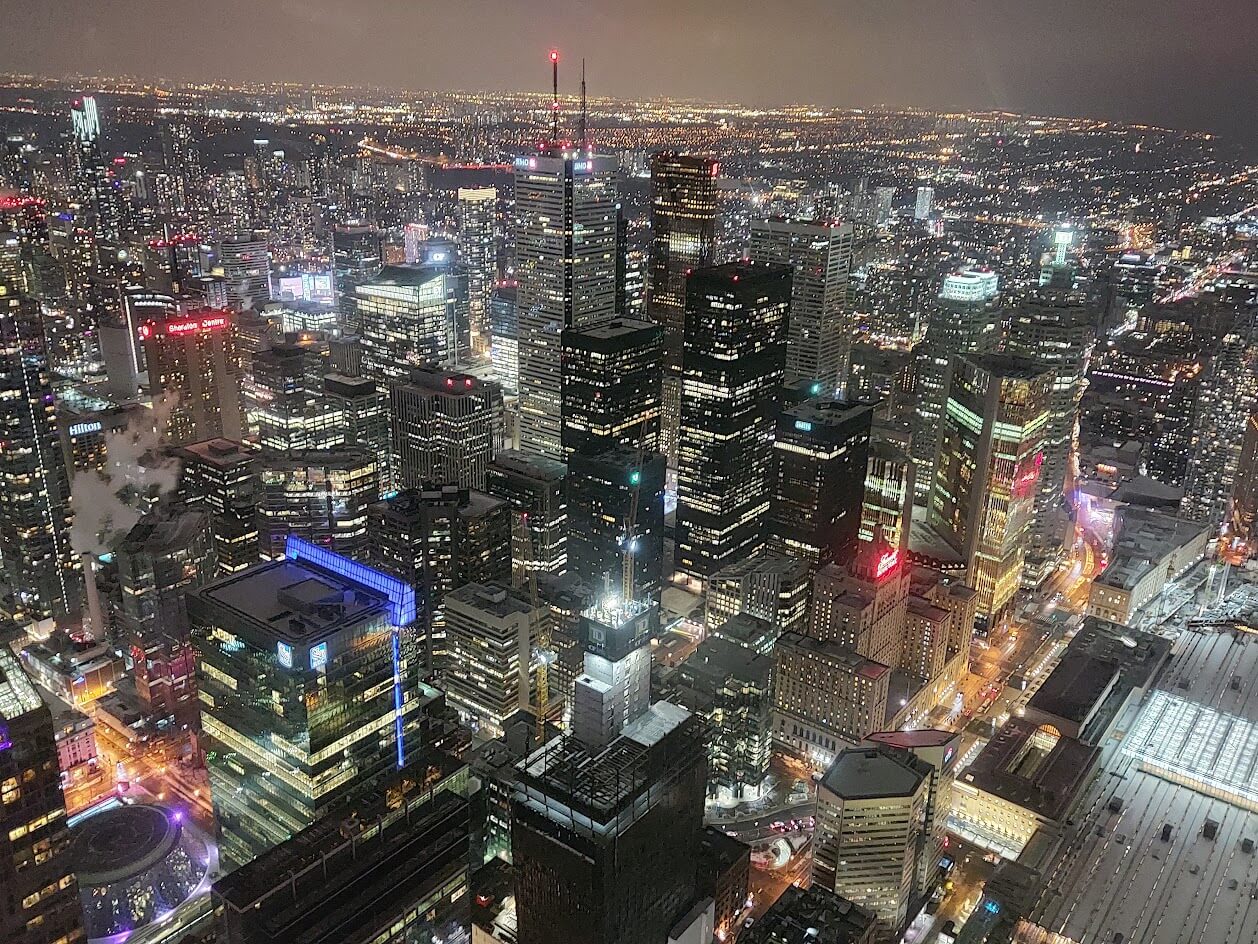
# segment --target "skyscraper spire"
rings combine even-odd
[[[559,139],[558,129],[559,125],[559,114],[558,81],[557,76],[559,57],[558,49],[551,49],[549,55],[552,66],[552,125],[551,144],[557,144]]]
[[[581,105],[579,126],[578,143],[579,147],[583,150],[588,147],[587,128],[586,81],[585,78],[585,61],[582,57],[581,82],[580,90],[581,98]]]

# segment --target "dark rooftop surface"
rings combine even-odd
[[[847,800],[867,799],[884,796],[908,796],[916,791],[930,772],[929,766],[912,755],[896,755],[877,748],[852,748],[840,753],[823,776],[819,784],[837,796]]]
[[[1029,778],[1013,770],[1021,764],[1028,741],[1037,730],[1038,725],[1016,716],[1005,723],[962,775],[962,779],[987,792],[1035,812],[1050,820],[1061,819],[1091,772],[1100,750],[1067,737],[1061,737]]]
[[[1052,672],[1028,702],[1028,706],[1047,714],[1079,724],[1083,723],[1095,709],[1098,702],[1119,674],[1119,666],[1114,662],[1068,649]]]

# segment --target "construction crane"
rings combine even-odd
[[[549,701],[548,665],[552,658],[551,647],[550,619],[542,619],[536,573],[536,569],[533,565],[533,549],[527,511],[522,511],[516,520],[519,531],[523,572],[520,577],[528,583],[531,607],[530,616],[530,634],[536,641],[538,663],[536,677],[536,697],[537,701],[536,728],[538,746],[544,742],[546,717]],[[527,665],[521,669],[527,675]]]

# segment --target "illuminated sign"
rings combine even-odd
[[[0,751],[4,751],[9,749],[12,747],[13,743],[9,735],[9,730],[7,725],[0,723]]]
[[[327,642],[321,642],[309,650],[309,665],[312,670],[322,670],[326,668],[328,657],[328,646]]]
[[[892,549],[883,553],[879,559],[875,569],[875,579],[881,579],[896,567],[899,561],[899,551],[896,549]]]
[[[214,315],[201,318],[193,318],[177,321],[168,321],[164,323],[152,322],[147,322],[139,327],[138,332],[139,337],[145,340],[160,332],[170,336],[183,336],[191,334],[206,333],[224,328],[228,325],[228,319],[226,315]]]
[[[293,649],[291,645],[283,641],[277,641],[277,657],[280,665],[284,668],[292,669],[293,665]]]
[[[101,423],[96,421],[74,424],[69,427],[69,436],[74,437],[90,434],[101,431],[102,427]]]
[[[945,752],[943,761],[945,768],[955,754],[955,745],[950,745]]]
[[[795,429],[805,432],[811,432],[813,427],[811,423],[803,420],[795,420]]]

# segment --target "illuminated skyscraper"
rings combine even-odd
[[[409,627],[415,617],[415,592],[409,585],[347,558],[292,537],[279,558],[202,587],[187,598],[197,656],[202,726],[224,871],[240,867],[318,820],[332,806],[408,762],[420,745],[406,730],[417,721],[425,693],[418,680],[420,664]]]
[[[0,883],[7,902],[0,910],[0,938],[8,944],[81,944],[86,941],[78,888],[70,858],[70,843],[52,715],[8,646],[0,647]]]
[[[351,224],[333,227],[332,235],[333,286],[342,326],[347,333],[356,334],[362,330],[355,301],[355,290],[357,286],[374,278],[383,266],[382,240],[379,231],[369,224]]]
[[[948,387],[951,359],[958,354],[977,354],[993,352],[999,347],[1001,324],[1000,298],[996,273],[983,269],[969,269],[950,274],[945,278],[939,295],[929,313],[925,340],[915,348],[917,392],[911,447],[917,470],[915,485],[919,498],[924,498],[930,485]]]
[[[491,186],[476,188],[459,188],[458,195],[459,236],[458,241],[459,255],[468,275],[469,315],[473,349],[479,351],[489,349],[491,334],[489,312],[489,303],[497,278],[497,189]]]
[[[224,439],[215,439],[187,445],[174,451],[181,468],[179,495],[184,504],[207,511],[215,548],[215,556],[220,573],[227,574],[238,572],[259,561],[257,508],[261,492],[257,451],[245,449],[241,443]]]
[[[852,263],[853,229],[850,223],[826,222],[801,222],[776,219],[752,222],[750,258],[757,262],[791,266],[793,271],[785,375],[785,383],[789,385],[801,382],[821,384],[820,394],[833,395],[845,390],[851,345],[852,326],[848,310],[848,284]]]
[[[266,234],[254,232],[243,232],[223,239],[219,247],[219,262],[226,285],[228,304],[233,310],[260,309],[271,299],[270,278],[271,274],[269,253]]]
[[[482,492],[447,484],[403,490],[369,507],[370,561],[380,569],[402,579],[416,589],[419,608],[416,624],[416,639],[432,671],[441,673],[449,663],[444,597],[455,588],[470,583],[510,582],[511,574],[512,509],[506,502]]]
[[[68,475],[59,439],[53,391],[38,303],[15,292],[0,280],[0,420],[5,446],[0,451],[0,558],[10,596],[3,608],[20,622],[66,616],[75,612],[80,578],[69,543],[71,516]]]
[[[286,453],[263,453],[259,461],[262,492],[258,512],[259,548],[262,557],[273,560],[282,556],[287,536],[296,534],[320,546],[359,560],[365,559],[368,544],[367,525],[367,507],[380,498],[378,461],[375,455],[357,447],[341,447],[333,450],[305,450]]]
[[[203,308],[164,313],[164,318],[147,321],[137,329],[144,346],[150,389],[155,397],[167,397],[171,402],[170,420],[165,433],[167,441],[175,445],[219,437],[238,440],[243,438],[243,410],[241,384],[232,328],[232,314],[227,311]]]
[[[1231,532],[1252,550],[1258,533],[1258,466],[1258,412],[1246,418],[1231,500]]]
[[[662,450],[668,457],[671,466],[676,464],[677,436],[681,397],[681,368],[686,298],[686,278],[691,270],[713,264],[716,228],[718,163],[714,159],[665,151],[654,156],[652,164],[651,250],[648,295],[648,309],[651,320],[665,329],[664,358]]]
[[[777,471],[769,529],[769,545],[772,550],[800,558],[814,568],[848,556],[855,550],[860,529],[873,409],[869,405],[848,403],[827,397],[808,400],[784,411],[777,417],[774,441]]]
[[[380,383],[405,378],[411,367],[445,365],[456,356],[457,281],[445,267],[434,265],[412,266],[389,265],[383,268],[376,276],[354,287],[355,316],[361,333],[363,375]]]
[[[204,182],[204,170],[201,158],[199,143],[192,126],[183,121],[171,121],[163,125],[160,132],[164,170],[177,184],[175,190],[177,197],[176,208],[179,213],[186,213],[202,204]]]
[[[933,210],[934,192],[933,187],[923,185],[917,188],[914,212],[914,219],[918,221],[923,221],[929,219]]]
[[[121,236],[120,205],[101,146],[101,124],[95,97],[84,96],[74,100],[71,107],[72,139],[69,164],[74,195],[78,202],[88,210],[97,240],[117,244]]]
[[[245,397],[250,401],[249,426],[256,428],[259,445],[266,449],[282,451],[331,448],[344,442],[343,421],[337,405],[324,397],[324,378],[327,368],[327,345],[313,337],[290,337],[251,357],[251,383]]]
[[[1229,500],[1238,475],[1246,421],[1258,408],[1258,336],[1249,328],[1226,334],[1218,344],[1201,385],[1192,426],[1192,448],[1181,511],[1185,517],[1218,529],[1226,518]]]
[[[683,380],[678,462],[677,569],[696,580],[706,579],[727,564],[756,552],[765,542],[773,485],[773,438],[784,366],[791,274],[788,267],[737,262],[693,271],[688,279],[682,376]]]
[[[460,714],[461,718],[483,737],[501,737],[506,719],[529,706],[536,635],[541,616],[524,596],[502,584],[467,583],[448,593],[444,602],[450,656],[444,678],[444,688],[451,704]]]
[[[880,528],[885,538],[894,546],[902,550],[907,549],[911,525],[916,469],[908,453],[892,442],[873,434],[870,441],[860,535],[862,540],[872,541],[876,529]]]
[[[517,450],[504,450],[495,457],[487,472],[486,491],[510,503],[517,517],[512,543],[513,576],[518,579],[529,572],[556,575],[565,573],[568,566],[568,511],[565,482],[568,467],[558,461],[529,455]]]
[[[468,374],[429,368],[413,368],[404,382],[393,383],[390,390],[394,453],[398,484],[407,489],[431,483],[456,482],[463,487],[484,488],[488,465],[503,446],[502,389],[493,381],[485,381]]]
[[[490,349],[495,378],[502,386],[505,395],[513,397],[518,394],[519,368],[517,285],[513,282],[502,282],[495,287],[489,300],[489,313],[491,336]]]
[[[1054,369],[1049,421],[1044,433],[1043,458],[1035,504],[1032,543],[1039,576],[1044,578],[1060,558],[1067,520],[1063,499],[1086,372],[1098,314],[1087,303],[1086,297],[1071,288],[1073,272],[1067,265],[1050,267],[1050,280],[1024,298],[1011,314],[1005,350]]]
[[[646,322],[617,319],[591,327],[563,332],[563,371],[561,436],[565,459],[576,451],[591,455],[622,444],[653,453],[658,447],[660,424],[661,328]]]
[[[536,155],[515,159],[516,261],[519,282],[518,293],[520,414],[520,449],[527,453],[558,460],[562,458],[560,422],[562,385],[561,336],[566,329],[583,328],[615,318],[617,237],[616,194],[610,161],[600,156],[553,146]]]
[[[1012,600],[1021,583],[1025,555],[1043,458],[1043,444],[1050,418],[1054,368],[1011,355],[978,355],[954,357],[927,511],[927,522],[961,557],[969,571],[968,581],[978,592],[977,615],[990,625]]]

